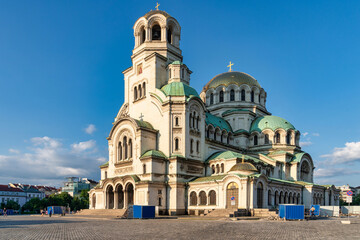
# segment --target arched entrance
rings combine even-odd
[[[124,207],[124,195],[123,186],[119,184],[116,189],[117,199],[117,208],[119,209],[123,209]]]
[[[113,209],[114,207],[114,193],[113,188],[110,184],[107,188],[106,192],[107,200],[106,208],[109,209]]]
[[[126,201],[127,199],[126,203],[127,201],[127,206],[133,205],[134,203],[134,188],[132,184],[130,183],[126,185],[126,189],[125,189],[127,198]]]
[[[226,204],[227,208],[238,208],[238,206],[239,198],[238,200],[239,194],[239,189],[237,183],[233,182],[230,182],[227,187],[227,193],[226,191],[227,196],[226,199]]]
[[[259,208],[263,208],[263,185],[260,181],[257,186],[257,207]]]
[[[92,196],[92,208],[94,208],[95,210],[96,204],[96,195],[95,192]]]

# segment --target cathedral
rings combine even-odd
[[[181,28],[177,20],[164,11],[152,10],[137,20],[134,25],[135,46],[131,57],[132,66],[124,70],[124,102],[113,122],[108,138],[109,161],[100,166],[101,174],[100,183],[90,191],[90,209],[126,209],[132,205],[149,205],[156,206],[160,214],[178,215],[183,214],[198,214],[205,211],[220,209],[242,209],[249,212],[258,208],[274,209],[280,204],[303,204],[308,209],[311,204],[332,205],[339,205],[339,191],[332,185],[319,185],[314,183],[313,178],[315,166],[310,154],[302,151],[299,143],[301,134],[289,121],[271,114],[266,107],[267,93],[256,79],[248,74],[231,70],[232,63],[228,72],[218,74],[205,84],[200,94],[190,86],[192,72],[184,62],[180,46]]]

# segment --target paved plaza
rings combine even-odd
[[[179,219],[132,220],[118,219],[94,218],[65,216],[61,217],[55,216],[51,218],[47,217],[33,216],[10,216],[6,218],[0,217],[0,239],[42,239],[46,240],[53,239],[231,239],[342,239],[360,239],[360,218],[352,218],[352,225],[345,225],[341,224],[339,219],[332,219],[305,221],[289,221],[285,222],[264,220],[244,220],[240,221],[222,220],[201,220],[193,218]]]

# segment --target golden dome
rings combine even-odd
[[[250,163],[246,162],[242,163],[238,163],[233,166],[230,170],[230,172],[233,171],[243,171],[258,172],[258,171],[254,165]]]

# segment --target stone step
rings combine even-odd
[[[77,213],[75,214],[78,215],[89,215],[106,216],[112,216],[121,217],[125,215],[127,210],[128,209],[84,209]]]

